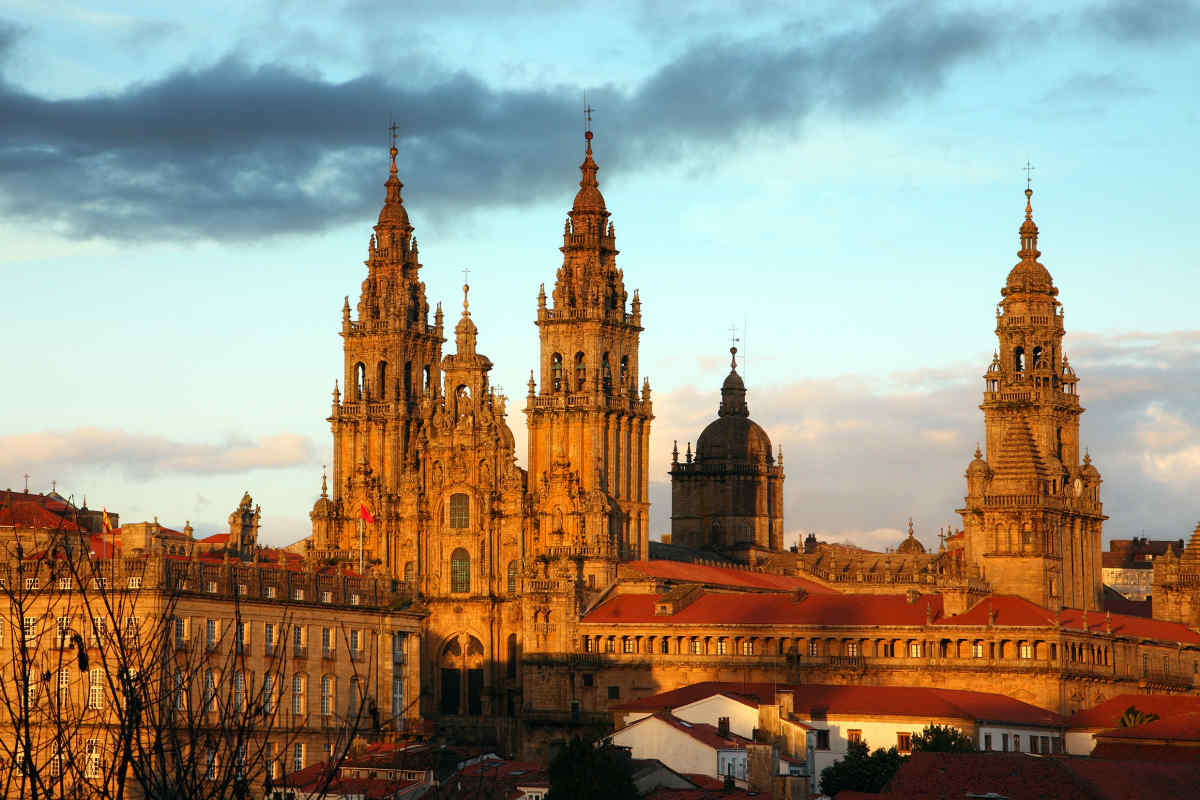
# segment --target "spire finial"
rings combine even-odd
[[[397,175],[396,158],[398,154],[398,150],[396,146],[398,127],[397,123],[393,120],[388,129],[391,135],[392,143],[391,142],[390,155],[391,159],[390,174]]]
[[[468,267],[463,269],[464,279],[463,292],[464,296],[463,303],[463,312],[464,316],[469,316],[469,305],[468,300],[469,284],[468,280],[470,271]]]
[[[982,459],[982,453],[981,448],[979,442],[977,442],[976,451],[975,449],[974,457],[977,459]]]
[[[586,92],[585,95],[585,107],[584,111],[585,117],[585,139],[589,141],[589,144],[593,135],[591,128],[593,107],[591,107],[586,98]]]
[[[326,465],[323,465],[322,480],[322,484],[321,497],[327,497],[327,469]]]
[[[1027,158],[1026,164],[1023,168],[1027,175],[1027,189],[1031,189],[1031,173],[1036,169]]]
[[[908,535],[909,539],[914,538],[914,531],[913,520],[911,516],[908,519]]]

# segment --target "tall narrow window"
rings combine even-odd
[[[104,692],[104,673],[102,668],[91,668],[89,672],[88,695],[88,708],[94,710],[103,708]]]
[[[365,365],[359,361],[354,368],[354,400],[365,400]]]
[[[293,676],[292,695],[292,713],[299,716],[305,712],[304,705],[304,679],[302,675],[297,674]]]
[[[470,517],[469,508],[469,499],[467,494],[463,493],[457,493],[450,496],[449,509],[449,524],[452,529],[464,529],[469,527],[469,521]]]
[[[265,713],[270,714],[275,712],[275,677],[273,673],[268,672],[263,676],[262,693],[263,708]]]
[[[470,589],[470,556],[464,548],[458,548],[451,554],[451,592],[458,593],[467,593]]]
[[[1014,365],[1015,371],[1019,373],[1024,371],[1024,351],[1022,347],[1017,347],[1014,351]]]
[[[423,367],[423,376],[422,383],[423,391],[426,395],[430,392],[431,382],[431,372],[429,364]]]
[[[415,577],[415,566],[414,562],[410,561],[404,565],[404,581],[411,583]]]
[[[403,376],[403,399],[411,399],[412,395],[412,362],[410,361],[405,364]]]
[[[304,753],[304,743],[296,742],[293,747],[293,771],[298,771],[303,769],[305,760]]]
[[[603,388],[607,390],[611,388],[612,380],[609,353],[607,352],[602,354],[601,369],[601,376]]]
[[[563,361],[561,353],[553,353],[551,361],[551,374],[554,391],[561,391],[562,385]]]
[[[380,361],[377,366],[377,382],[375,392],[379,400],[386,400],[387,384],[387,361]]]
[[[326,716],[332,713],[333,692],[332,677],[328,675],[324,675],[321,680],[321,698],[320,702],[321,714]]]
[[[1032,368],[1036,369],[1043,366],[1043,348],[1037,345],[1032,352]]]
[[[518,567],[517,562],[514,560],[509,562],[507,569],[507,589],[508,593],[513,594],[517,592],[518,574]]]

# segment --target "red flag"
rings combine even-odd
[[[375,523],[375,518],[364,503],[360,503],[360,518],[369,523]]]

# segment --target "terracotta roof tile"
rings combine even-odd
[[[47,529],[76,532],[81,529],[71,520],[58,515],[47,509],[43,504],[29,501],[17,501],[0,505],[0,526],[11,526],[21,528]]]
[[[1121,740],[1168,740],[1195,743],[1191,746],[1200,745],[1200,708],[1171,715],[1133,727],[1115,727],[1095,733],[1096,739]],[[1196,697],[1186,698],[1193,702],[1188,704],[1195,706]]]
[[[870,595],[812,594],[799,601],[790,595],[705,592],[673,615],[655,615],[655,606],[661,595],[645,594],[617,594],[584,616],[583,623],[619,624],[624,623],[642,624],[653,622],[760,625],[775,624],[866,625],[897,625],[920,626],[926,622],[926,607],[930,609],[932,618],[936,620],[942,613],[941,595],[922,595],[913,604],[903,595]]]
[[[761,704],[774,702],[775,683],[736,683],[707,681],[697,683],[609,707],[614,711],[644,711],[653,712],[678,708],[715,695],[723,695],[744,704],[755,708]]]
[[[694,583],[715,586],[769,590],[787,592],[802,588],[811,593],[836,594],[833,590],[807,578],[752,571],[738,568],[666,560],[631,561],[622,565],[623,571],[637,573],[647,577],[670,581]]]
[[[992,595],[983,599],[963,613],[938,620],[941,625],[987,626],[989,612],[995,612],[995,625],[1013,627],[1054,627],[1056,617],[1061,628],[1080,630],[1085,629],[1085,613],[1079,609],[1065,609],[1057,613],[1043,608],[1023,598],[1007,595]],[[1110,623],[1113,634],[1166,641],[1200,644],[1200,634],[1182,624],[1117,613],[1106,616],[1106,612],[1090,610],[1086,613],[1086,629],[1103,634]]]
[[[1130,694],[1118,695],[1090,708],[1081,710],[1066,720],[1067,727],[1073,729],[1104,729],[1116,727],[1125,710],[1132,706],[1146,713],[1152,713],[1164,719],[1178,714],[1196,712],[1200,711],[1200,697],[1185,695],[1174,695],[1152,694],[1148,695]]]

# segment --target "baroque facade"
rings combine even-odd
[[[1106,608],[1100,561],[1103,515],[1100,474],[1080,444],[1078,379],[1063,350],[1063,308],[1040,251],[1028,190],[1017,264],[1009,272],[996,313],[997,352],[984,377],[985,440],[967,469],[961,531],[950,531],[936,552],[927,552],[912,532],[894,551],[880,553],[810,541],[791,552],[783,549],[783,465],[765,430],[752,421],[735,359],[722,387],[718,417],[672,465],[672,542],[650,542],[647,468],[653,413],[649,383],[639,372],[640,298],[627,292],[588,130],[578,192],[567,215],[554,289],[537,292],[538,365],[531,371],[524,411],[528,430],[527,470],[518,467],[506,399],[488,384],[491,361],[478,351],[480,332],[471,318],[466,285],[452,354],[443,355],[445,317],[439,304],[430,320],[415,236],[401,197],[394,146],[384,202],[370,245],[356,316],[343,304],[344,382],[335,386],[330,418],[335,451],[332,480],[313,507],[309,559],[360,565],[407,588],[424,609],[420,709],[446,726],[487,723],[512,748],[532,752],[573,725],[605,722],[610,705],[703,679],[941,686],[998,690],[1056,712],[1072,711],[1120,690],[1195,691],[1200,665],[1199,538],[1179,562],[1166,557],[1155,564],[1156,582],[1175,599],[1150,615],[1132,607]]]

